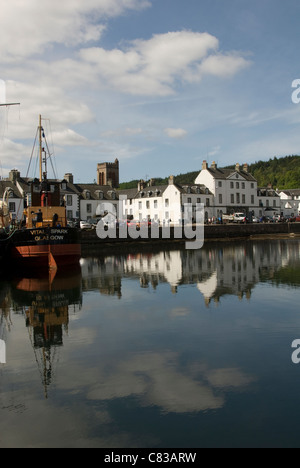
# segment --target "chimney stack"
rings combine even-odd
[[[169,185],[174,185],[174,177],[172,174],[169,178],[169,182],[168,180]]]
[[[213,163],[211,165],[211,169],[216,170],[217,169],[217,165],[215,161],[213,161]]]
[[[206,160],[204,160],[202,166],[202,170],[207,170],[208,169],[208,165]]]
[[[73,174],[69,173],[66,173],[64,177],[64,178],[68,183],[73,184],[74,184],[74,178]]]
[[[145,182],[146,181],[142,180],[138,183],[138,191],[140,191],[144,190],[145,186]]]
[[[15,184],[16,184],[16,181],[20,179],[21,174],[20,173],[17,169],[14,169],[10,171],[9,176],[9,180]]]
[[[240,172],[240,165],[241,164],[237,163],[235,169],[237,172]]]
[[[247,173],[248,173],[249,169],[249,167],[247,163],[243,165],[243,171]]]

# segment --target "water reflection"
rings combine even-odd
[[[300,280],[300,241],[288,240],[215,244],[193,252],[183,250],[102,256],[82,259],[80,272],[66,272],[51,278],[4,278],[0,284],[1,329],[0,338],[7,343],[6,364],[0,364],[0,446],[69,447],[146,447],[273,446],[287,446],[297,442],[299,380],[299,369],[291,363],[291,344],[300,330],[298,304]]]
[[[299,268],[300,262],[300,245],[298,240],[287,242],[283,240],[275,241],[245,242],[240,244],[221,244],[196,251],[167,251],[156,253],[140,253],[121,256],[113,256],[82,259],[83,284],[84,290],[99,290],[100,294],[117,296],[122,299],[122,279],[127,278],[137,278],[142,289],[152,287],[155,291],[159,284],[168,283],[172,293],[177,294],[178,287],[189,284],[196,284],[199,291],[202,295],[207,306],[213,301],[218,304],[222,296],[232,295],[249,300],[254,286],[261,281],[265,280],[279,284],[283,282],[296,286],[300,284],[299,276],[293,274],[292,267]]]
[[[1,292],[3,297],[1,305],[1,319],[3,331],[9,331],[13,322],[11,311],[24,316],[29,338],[34,354],[34,358],[38,367],[46,399],[48,395],[48,388],[52,383],[53,371],[57,358],[57,349],[63,345],[63,335],[68,332],[69,316],[70,309],[80,311],[82,303],[81,269],[76,269],[71,272],[67,271],[53,272],[45,276],[12,277],[9,282],[5,282]]]

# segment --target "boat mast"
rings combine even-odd
[[[42,160],[42,117],[43,116],[39,115],[39,158],[40,176],[40,182],[44,181],[43,180]]]
[[[9,106],[20,105],[20,103],[6,103],[4,104],[0,104],[0,107],[5,107]]]

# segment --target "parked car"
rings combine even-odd
[[[246,223],[246,217],[245,213],[235,213],[234,216],[233,221],[236,223]]]
[[[259,223],[260,221],[258,217],[254,216],[252,218],[252,223]]]
[[[286,216],[285,218],[285,222],[291,223],[292,222],[296,222],[296,217],[294,216]]]
[[[273,216],[273,221],[277,223],[283,222],[283,217],[281,215],[277,214]]]
[[[80,229],[90,229],[92,228],[91,224],[87,221],[80,221]]]
[[[91,219],[88,221],[92,228],[96,229],[97,225],[99,221],[100,220],[96,218],[92,218],[94,219]]]
[[[140,226],[140,221],[136,220],[128,220],[127,222],[127,226],[130,227],[135,227],[137,231],[138,229],[139,231],[141,224]]]
[[[150,228],[151,226],[151,220],[147,219],[143,219],[140,223],[140,227],[146,227]]]

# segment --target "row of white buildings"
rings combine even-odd
[[[300,212],[300,190],[293,190],[277,191],[270,187],[258,187],[257,181],[249,172],[247,163],[241,166],[237,163],[234,169],[227,169],[219,168],[215,162],[208,166],[207,162],[203,161],[202,169],[196,179],[194,184],[179,185],[174,183],[174,176],[170,177],[167,185],[156,185],[154,180],[147,182],[141,181],[135,189],[125,190],[118,190],[110,185],[88,184],[75,184],[72,174],[66,174],[61,183],[61,192],[62,202],[66,207],[68,220],[87,220],[95,218],[106,212],[112,212],[120,219],[153,220],[158,221],[162,224],[169,222],[176,224],[180,222],[187,214],[196,219],[200,204],[204,204],[204,213],[205,219],[219,218],[223,215],[239,212],[258,217],[279,215],[288,216],[298,216]],[[21,177],[20,171],[12,170],[8,180],[0,181],[0,198],[8,186],[11,190],[9,205],[10,210],[15,220],[21,220],[24,208],[30,204],[30,179]]]
[[[180,186],[174,183],[174,178],[170,176],[168,185],[158,186],[152,180],[148,184],[141,182],[137,188],[119,192],[126,198],[123,202],[123,213],[125,217],[130,216],[138,220],[149,219],[158,221],[162,223],[170,221],[176,224],[185,217],[185,205],[189,206],[190,212],[195,219],[200,204],[204,204],[204,215],[205,219],[219,218],[223,215],[239,212],[258,217],[279,215],[288,216],[298,216],[300,212],[300,190],[292,190],[279,192],[270,187],[258,187],[257,180],[251,175],[247,164],[241,166],[237,163],[234,169],[220,169],[214,161],[210,167],[205,160],[201,170],[194,183]]]

